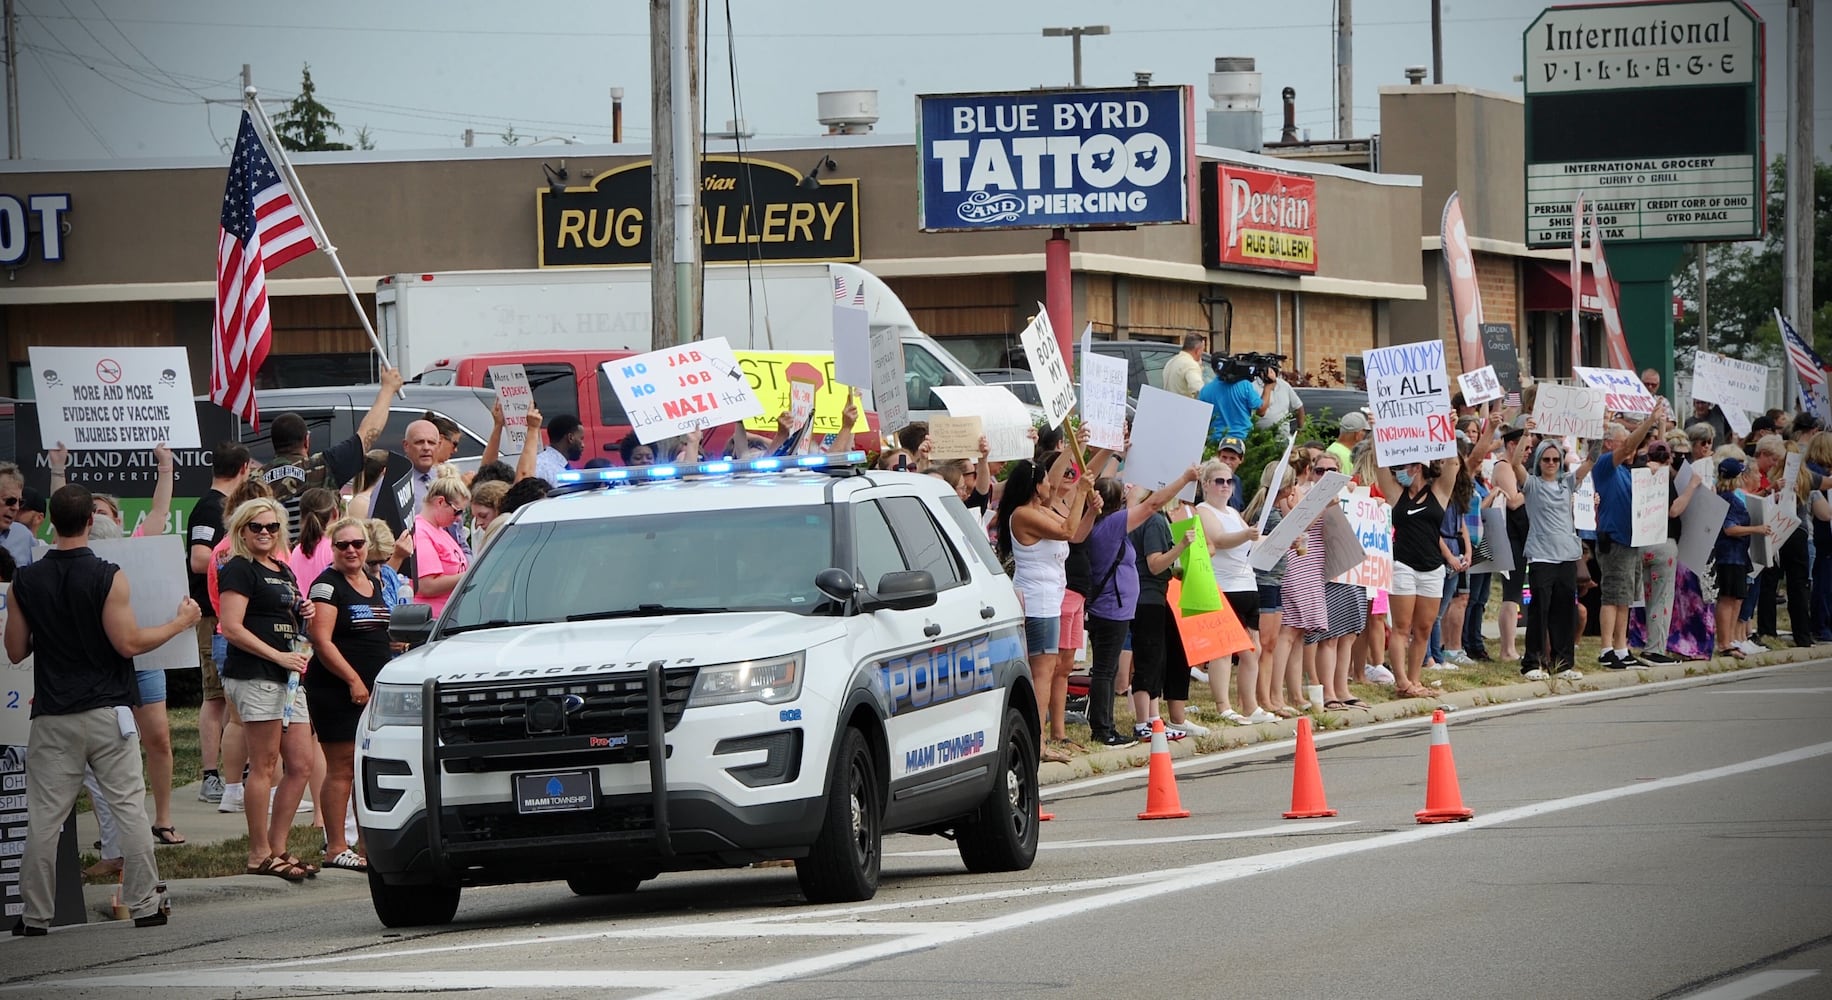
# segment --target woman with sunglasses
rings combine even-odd
[[[1525,499],[1529,527],[1524,548],[1532,599],[1528,607],[1528,635],[1521,663],[1523,677],[1545,681],[1550,665],[1560,678],[1576,680],[1582,676],[1575,668],[1577,581],[1577,565],[1583,554],[1574,523],[1573,495],[1588,474],[1595,458],[1587,458],[1574,475],[1566,469],[1564,451],[1558,439],[1545,437],[1533,451],[1531,472],[1520,463],[1519,452],[1512,453],[1513,470]],[[1525,425],[1528,432],[1535,430],[1531,418]]]
[[[366,858],[349,844],[342,819],[347,808],[353,782],[353,749],[358,722],[377,675],[391,657],[388,632],[389,608],[379,579],[366,563],[369,534],[362,520],[346,517],[331,524],[327,535],[333,563],[314,580],[308,593],[312,602],[323,606],[309,625],[313,658],[305,677],[305,689],[318,739],[328,763],[321,798],[327,838],[326,866],[355,871],[367,871]]]
[[[1256,527],[1247,524],[1230,503],[1238,484],[1233,467],[1219,459],[1212,459],[1200,467],[1199,485],[1202,500],[1197,509],[1209,551],[1212,570],[1219,590],[1243,628],[1251,634],[1258,632],[1260,621],[1258,586],[1248,557],[1260,534]],[[1259,650],[1256,646],[1237,653],[1239,702],[1245,713],[1230,707],[1229,684],[1231,657],[1225,656],[1209,662],[1207,668],[1219,716],[1233,725],[1252,725],[1279,721],[1279,717],[1262,707],[1258,697],[1260,666]]]
[[[470,499],[468,488],[456,477],[436,478],[429,484],[424,502],[414,521],[417,577],[414,586],[417,602],[430,605],[436,618],[441,613],[468,565],[468,556],[448,529],[461,518]]]
[[[316,753],[297,680],[310,660],[303,627],[313,608],[303,599],[287,561],[287,515],[278,501],[260,497],[239,506],[227,525],[232,557],[218,570],[219,626],[229,645],[223,673],[225,692],[243,721],[249,761],[244,810],[249,836],[247,873],[299,882],[317,871],[288,854],[288,839]],[[273,778],[276,760],[284,765],[284,774],[276,786]]]

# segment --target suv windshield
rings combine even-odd
[[[638,617],[698,611],[781,611],[805,615],[819,613],[828,602],[814,585],[815,575],[833,565],[832,516],[827,506],[808,505],[714,512],[674,512],[612,518],[506,525],[471,569],[441,621],[441,631],[595,618]]]

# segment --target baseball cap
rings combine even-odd
[[[47,504],[45,496],[34,488],[26,487],[22,490],[22,496],[20,508],[23,511],[31,511],[43,514],[47,513]]]
[[[1244,442],[1238,437],[1229,436],[1221,439],[1218,446],[1218,451],[1231,451],[1244,457]]]
[[[1339,431],[1344,432],[1355,433],[1368,431],[1369,425],[1367,417],[1359,411],[1351,411],[1343,416],[1339,423]]]
[[[1745,470],[1744,462],[1734,458],[1725,458],[1718,463],[1718,474],[1720,478],[1728,478],[1741,475]]]

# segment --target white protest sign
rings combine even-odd
[[[1669,470],[1663,467],[1642,467],[1632,469],[1632,545],[1639,548],[1664,542],[1668,538],[1667,526]]]
[[[1752,431],[1752,422],[1747,412],[1738,406],[1719,407],[1724,414],[1729,430],[1738,438],[1746,437]]]
[[[12,664],[7,657],[0,657],[0,747],[27,745],[30,728],[30,710],[35,691],[33,656],[29,655],[18,664]],[[3,633],[9,608],[10,584],[0,583],[0,633]]]
[[[1804,456],[1802,452],[1794,451],[1787,453],[1782,476],[1777,489],[1778,494],[1784,496],[1795,496],[1803,463]]]
[[[1602,390],[1586,386],[1567,386],[1543,382],[1538,387],[1532,418],[1535,432],[1547,437],[1572,437],[1599,439],[1603,432],[1605,394]]]
[[[1092,352],[1088,339],[1084,336],[1081,364],[1082,386],[1082,422],[1089,432],[1089,446],[1096,448],[1105,448],[1117,452],[1125,447],[1125,430],[1128,366],[1126,359],[1109,357]]]
[[[1132,442],[1124,463],[1126,481],[1155,491],[1178,479],[1191,465],[1200,463],[1214,408],[1208,403],[1147,385],[1141,387],[1134,419]],[[1195,484],[1190,484],[1178,494],[1182,499],[1193,500]]]
[[[142,627],[158,626],[170,621],[177,610],[180,597],[189,594],[184,545],[179,535],[160,535],[91,541],[90,547],[97,556],[120,567],[130,585],[131,604],[137,623]],[[186,629],[153,651],[133,658],[136,670],[196,669],[200,663],[198,644],[192,630]]]
[[[1306,531],[1313,522],[1324,513],[1325,509],[1338,502],[1339,495],[1351,478],[1338,472],[1330,472],[1323,475],[1304,495],[1273,531],[1255,545],[1249,559],[1254,568],[1261,571],[1270,570],[1286,552],[1298,536]]]
[[[1288,437],[1285,449],[1272,471],[1270,482],[1266,484],[1265,500],[1256,527],[1263,534],[1279,493],[1283,479],[1288,470],[1291,453],[1297,439],[1294,435]]]
[[[1075,405],[1075,392],[1072,378],[1055,337],[1043,304],[1039,302],[1037,315],[1020,334],[1020,340],[1032,372],[1047,421],[1052,428],[1060,425]]]
[[[790,423],[791,431],[797,431],[806,426],[814,411],[816,386],[811,382],[792,378],[790,385]]]
[[[1702,490],[1708,492],[1713,488],[1715,473],[1715,459],[1708,457],[1682,463],[1673,480],[1673,484],[1676,490],[1683,494],[1693,478],[1699,478],[1703,480]]]
[[[1578,366],[1573,368],[1584,385],[1604,391],[1604,408],[1606,412],[1643,415],[1653,411],[1657,403],[1656,397],[1649,393],[1637,374],[1628,370],[1604,368],[1589,368]]]
[[[1524,567],[1516,567],[1512,546],[1506,524],[1506,507],[1482,507],[1481,514],[1481,536],[1489,551],[1489,558],[1470,567],[1469,572],[1473,574],[1503,572],[1514,572],[1517,568],[1524,572]]]
[[[532,395],[525,369],[521,364],[492,365],[487,370],[505,421],[498,450],[503,460],[514,466],[524,450],[526,441],[526,418],[532,407]]]
[[[1770,546],[1771,537],[1759,534],[1746,536],[1749,543],[1748,550],[1751,564],[1757,571],[1769,565],[1774,561],[1774,553]],[[1745,495],[1744,500],[1750,526],[1761,526],[1769,523],[1769,506],[1764,498],[1754,495]]]
[[[1597,495],[1590,477],[1586,475],[1573,491],[1573,503],[1574,527],[1580,531],[1597,531]]]
[[[74,348],[28,347],[41,439],[47,446],[60,441],[70,450],[151,448],[163,442],[175,450],[202,448],[185,349],[181,348]]]
[[[1357,489],[1348,492],[1343,499],[1346,517],[1357,536],[1364,554],[1362,562],[1338,578],[1338,582],[1382,590],[1390,590],[1393,567],[1391,505],[1373,497],[1369,489]]]
[[[1500,398],[1506,394],[1493,366],[1485,366],[1470,372],[1463,373],[1458,376],[1459,387],[1467,405],[1475,406]]]
[[[627,413],[639,441],[646,444],[695,430],[737,422],[762,414],[763,408],[724,338],[715,338],[603,363],[603,370]]]
[[[1801,521],[1792,505],[1784,505],[1778,503],[1769,505],[1767,524],[1773,528],[1775,535],[1768,541],[1772,552],[1778,553],[1794,532],[1801,527]]]
[[[1696,574],[1703,575],[1729,508],[1728,501],[1714,492],[1707,484],[1693,492],[1681,517],[1681,533],[1678,546],[1678,561]]]
[[[1691,394],[1695,401],[1706,401],[1718,404],[1728,419],[1733,411],[1760,412],[1766,410],[1768,369],[1766,365],[1744,361],[1717,354],[1702,351],[1696,353]]]
[[[833,328],[834,380],[849,386],[866,386],[871,384],[871,347],[869,313],[860,307],[836,304],[833,308]]]
[[[869,384],[873,397],[873,405],[880,417],[880,432],[887,435],[897,432],[910,423],[908,390],[901,337],[895,328],[887,326],[869,330],[870,370]],[[836,344],[836,378],[838,377]]]
[[[1456,456],[1454,417],[1450,405],[1443,343],[1438,340],[1370,350],[1362,354],[1371,408],[1374,414],[1374,433],[1377,463],[1384,468]]]
[[[983,433],[988,442],[988,461],[1006,461],[1031,458],[1035,449],[1029,433],[1033,427],[1029,409],[1004,386],[938,386],[933,390],[946,406],[950,415],[956,417],[978,416],[981,420]]]

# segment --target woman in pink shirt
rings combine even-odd
[[[309,587],[325,569],[331,565],[333,548],[327,535],[328,526],[341,516],[339,494],[332,490],[323,488],[311,488],[301,493],[298,543],[288,555],[289,566],[302,587]]]
[[[458,477],[436,478],[428,485],[425,498],[414,522],[415,556],[416,560],[415,601],[431,606],[435,617],[441,613],[469,563],[464,551],[447,529],[462,518],[470,498],[468,489]]]

